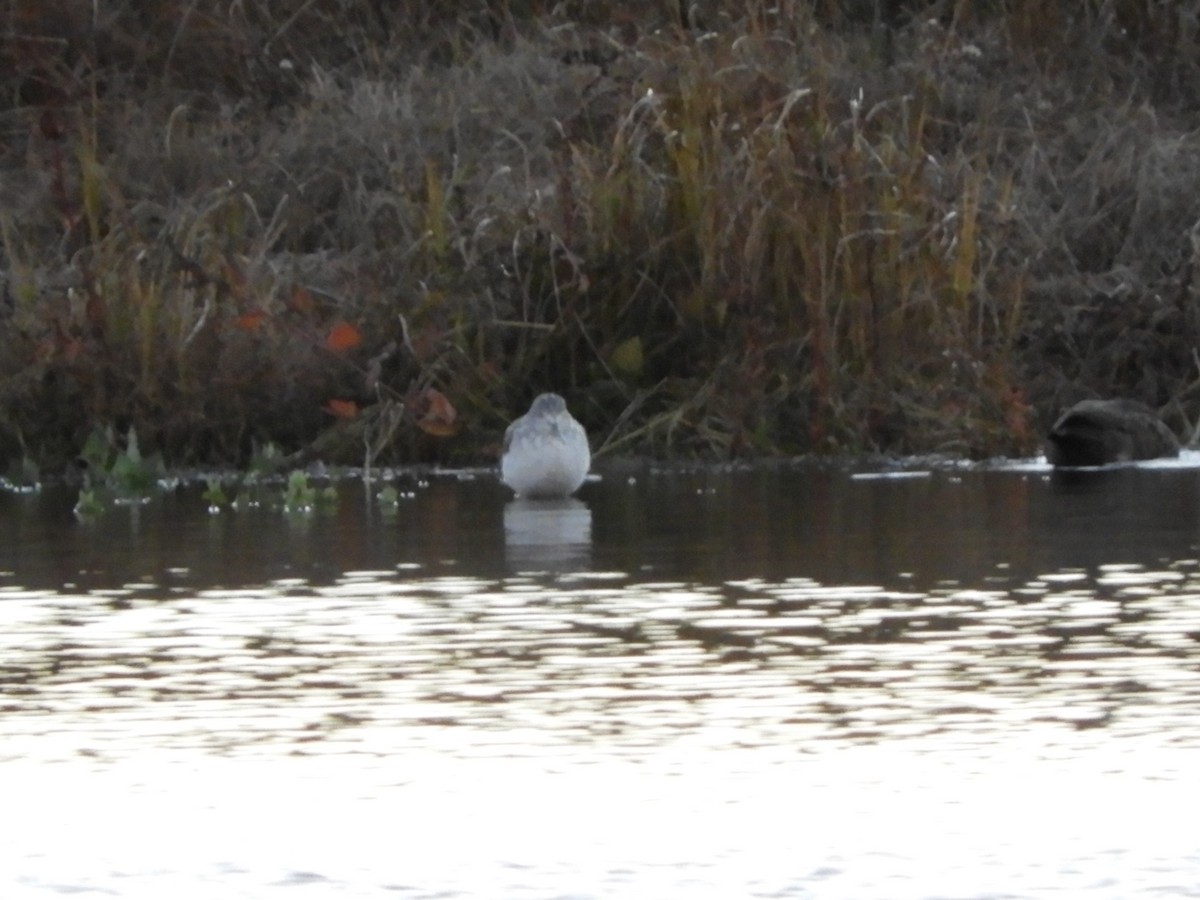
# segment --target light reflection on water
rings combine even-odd
[[[1175,822],[1200,800],[1193,764],[1200,741],[1200,571],[1195,469],[1125,470],[1058,479],[1039,471],[933,471],[921,478],[858,478],[836,471],[777,469],[622,474],[585,486],[580,499],[557,504],[511,503],[491,480],[434,480],[391,520],[347,492],[336,514],[291,519],[269,509],[209,517],[187,496],[90,526],[74,524],[54,498],[3,498],[0,603],[0,788],[24,813],[0,825],[12,883],[6,898],[91,889],[123,896],[202,896],[201,882],[225,896],[269,896],[305,885],[323,896],[918,897],[1195,895],[1200,854]]]

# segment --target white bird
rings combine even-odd
[[[569,496],[583,483],[590,466],[590,452],[586,433],[582,425],[570,415],[563,397],[555,393],[543,393],[534,400],[528,413],[512,422],[506,430],[501,461],[501,480],[516,492],[519,498],[559,498]]]

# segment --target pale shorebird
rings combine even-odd
[[[1124,399],[1102,400],[1083,400],[1063,413],[1050,430],[1046,443],[1046,456],[1052,465],[1060,467],[1099,466],[1117,462],[1179,456],[1180,445],[1175,436],[1152,410],[1138,402]]]
[[[563,398],[555,393],[543,393],[534,400],[528,413],[512,422],[506,430],[501,461],[501,480],[516,492],[519,498],[553,498],[569,496],[583,483],[590,465],[590,453],[586,431],[570,414]]]

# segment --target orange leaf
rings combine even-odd
[[[457,421],[457,412],[445,395],[435,389],[429,388],[422,395],[428,405],[424,416],[416,422],[417,426],[427,433],[435,436],[446,437],[456,434],[459,429]]]
[[[238,317],[235,321],[236,326],[242,330],[249,332],[257,331],[260,328],[267,317],[266,313],[260,310],[256,310],[244,314]]]
[[[359,414],[359,406],[352,400],[335,399],[328,400],[324,408],[325,411],[337,418],[346,419],[353,419]]]
[[[356,327],[344,321],[338,321],[330,330],[325,341],[327,348],[338,353],[354,348],[362,343],[362,335]]]

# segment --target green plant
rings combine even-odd
[[[85,487],[80,492],[73,511],[77,518],[87,521],[97,518],[106,510],[108,504],[95,487]]]
[[[167,475],[160,453],[145,457],[141,453],[136,430],[131,427],[122,442],[111,425],[92,430],[79,457],[86,467],[84,472],[85,488],[91,491],[96,500],[109,499],[118,502],[138,501],[147,498],[160,490],[162,481]]]
[[[206,481],[206,488],[201,498],[206,501],[210,512],[217,512],[222,507],[229,504],[229,500],[222,483],[219,478],[208,478]]]
[[[317,491],[310,483],[307,475],[304,471],[295,470],[288,475],[283,495],[283,507],[286,512],[303,512],[308,513],[313,511],[317,502]]]
[[[25,454],[20,457],[13,459],[9,462],[5,476],[0,479],[0,485],[5,489],[17,492],[32,492],[40,489],[42,484],[40,468],[35,461]]]

